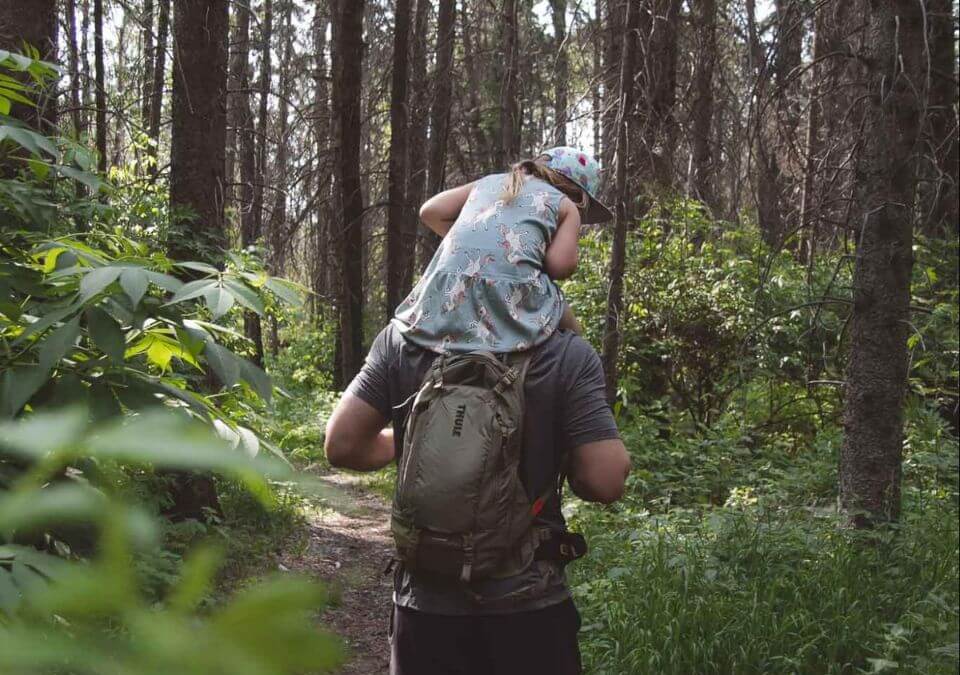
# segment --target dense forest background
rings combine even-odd
[[[604,362],[609,397],[635,465],[622,503],[602,509],[571,500],[567,518],[590,538],[592,553],[569,571],[584,621],[583,646],[588,673],[795,672],[957,672],[958,653],[958,240],[957,5],[943,0],[0,0],[0,656],[5,672],[282,673],[329,669],[347,658],[337,639],[316,631],[310,614],[337,596],[289,575],[258,580],[309,536],[312,513],[337,508],[321,451],[324,416],[439,243],[416,219],[425,198],[558,145],[575,145],[599,157],[614,222],[583,228],[579,271],[562,287]],[[389,497],[391,472],[365,479],[366,490]]]

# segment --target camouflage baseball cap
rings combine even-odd
[[[591,200],[583,216],[583,222],[587,224],[604,222],[613,219],[613,213],[597,199],[596,195],[599,191],[600,185],[600,170],[598,162],[590,155],[575,148],[566,146],[560,146],[544,150],[539,157],[547,159],[545,165],[570,179],[585,191]]]

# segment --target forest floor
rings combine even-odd
[[[331,489],[330,508],[321,508],[307,512],[308,543],[299,550],[283,552],[278,561],[290,571],[303,573],[323,582],[329,591],[330,603],[321,618],[322,625],[342,638],[348,651],[348,660],[338,673],[345,675],[382,675],[389,671],[389,654],[388,633],[390,621],[392,584],[390,576],[384,575],[384,569],[393,551],[389,528],[390,507],[381,496],[364,487],[361,478],[355,475],[334,472],[324,474],[320,481]]]

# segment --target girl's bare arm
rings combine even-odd
[[[457,218],[474,186],[473,182],[465,185],[450,189],[433,196],[422,205],[419,212],[420,220],[434,232],[442,237],[445,236]]]
[[[581,220],[579,211],[570,199],[564,197],[559,204],[558,226],[557,231],[547,249],[544,263],[547,274],[554,280],[568,279],[575,272],[578,264],[578,246]]]

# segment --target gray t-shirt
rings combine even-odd
[[[533,350],[525,385],[526,404],[521,479],[531,499],[547,490],[559,473],[561,460],[573,448],[592,442],[618,438],[618,431],[605,397],[603,370],[598,355],[586,341],[571,332],[561,330]],[[464,583],[411,572],[400,567],[395,577],[394,601],[397,605],[431,613],[449,615],[510,613],[540,609],[563,601],[570,597],[561,566],[549,561],[537,561],[523,573],[511,578]],[[393,423],[397,457],[402,451],[404,420],[408,406],[403,405],[418,388],[437,355],[407,341],[389,324],[375,339],[362,369],[346,390],[372,406]],[[560,530],[565,526],[556,491],[540,514],[538,524]]]

